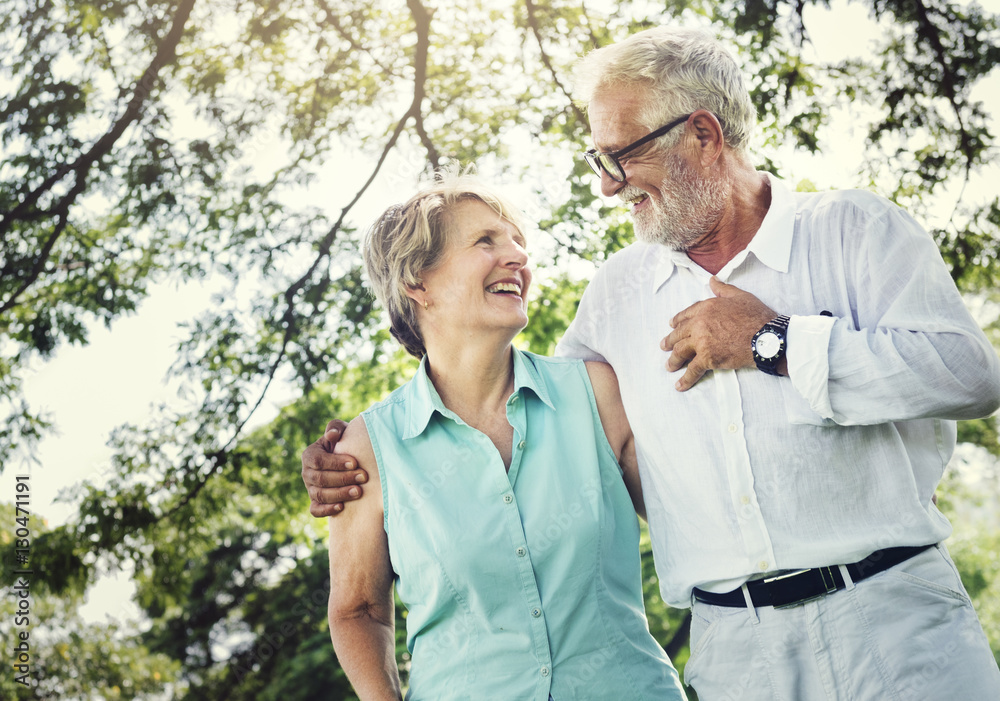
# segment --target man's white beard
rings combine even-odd
[[[644,210],[633,214],[634,228],[638,240],[650,243],[661,244],[678,251],[686,251],[704,237],[718,221],[724,208],[726,187],[724,181],[704,178],[688,165],[679,154],[670,154],[668,162],[668,173],[660,185],[660,200],[650,197]]]

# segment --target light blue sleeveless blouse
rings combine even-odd
[[[445,408],[428,377],[424,360],[414,379],[363,414],[381,475],[390,556],[398,595],[407,608],[407,646],[412,658],[408,699],[435,701],[455,699],[526,699],[572,701],[620,699],[669,701],[684,698],[676,671],[647,628],[641,589],[638,522],[618,465],[604,434],[585,366],[580,360],[543,357],[514,349],[515,390],[507,402],[507,417],[515,432],[509,473],[489,438]]]

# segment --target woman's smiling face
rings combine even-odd
[[[470,198],[455,205],[447,215],[448,231],[447,243],[440,264],[421,274],[421,290],[415,290],[413,296],[421,306],[425,300],[429,307],[421,314],[430,324],[422,322],[425,334],[429,326],[465,328],[469,331],[500,328],[512,330],[511,338],[527,324],[527,294],[532,277],[525,237],[519,229],[479,199]]]

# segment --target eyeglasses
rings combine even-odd
[[[653,131],[636,141],[613,153],[602,153],[594,149],[587,150],[584,155],[587,162],[593,171],[599,176],[605,171],[614,182],[625,182],[626,176],[623,167],[618,159],[627,153],[651,141],[664,135],[675,127],[685,122],[692,114],[688,114],[675,120],[664,126]]]

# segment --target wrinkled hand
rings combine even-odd
[[[778,315],[755,296],[736,287],[722,282],[713,276],[709,284],[716,297],[697,302],[677,314],[670,322],[673,331],[661,341],[661,349],[672,352],[665,367],[672,372],[686,366],[686,371],[675,386],[678,391],[685,391],[695,385],[707,371],[717,369],[734,369],[755,366],[751,349],[753,335],[765,324]]]
[[[323,436],[305,449],[302,455],[302,478],[311,499],[310,510],[311,515],[318,518],[336,515],[343,510],[345,502],[357,499],[362,495],[362,489],[359,485],[367,482],[368,476],[364,470],[359,469],[356,460],[350,456],[332,452],[348,424],[338,419],[329,423]]]

